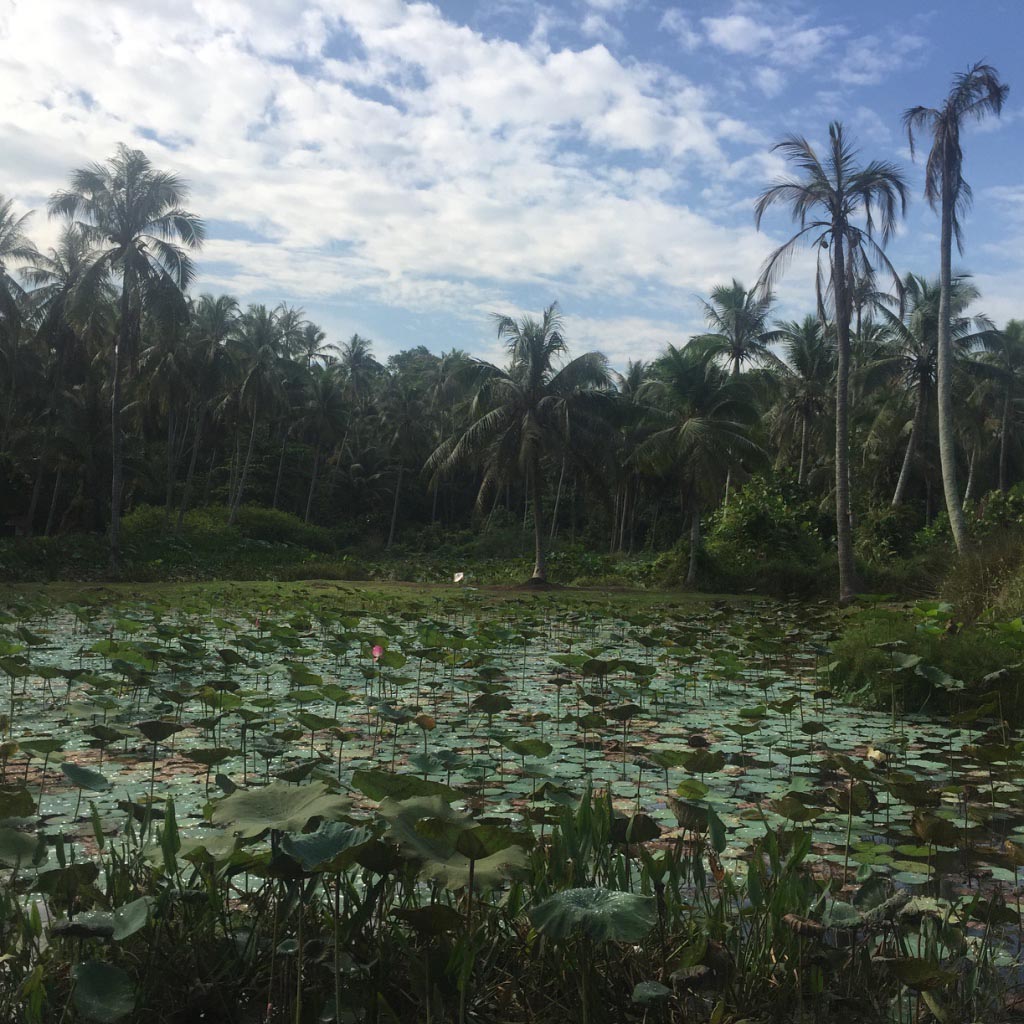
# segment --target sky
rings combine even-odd
[[[969,129],[964,174],[975,190],[960,267],[974,274],[984,311],[998,322],[1024,315],[1024,1],[866,0],[856,4],[803,0],[662,2],[658,0],[442,0],[436,3],[366,0],[0,0],[0,191],[32,215],[29,232],[42,248],[53,244],[60,226],[44,213],[47,196],[66,183],[70,169],[108,158],[122,141],[189,182],[189,207],[205,219],[208,233],[193,291],[230,292],[242,302],[295,303],[337,343],[357,332],[372,339],[379,358],[422,343],[436,352],[457,347],[488,358],[499,356],[489,313],[522,314],[559,301],[573,353],[598,348],[619,368],[701,330],[701,296],[734,277],[752,285],[766,254],[787,236],[787,216],[772,214],[757,232],[751,211],[758,192],[787,169],[771,144],[792,131],[820,145],[835,118],[854,134],[864,159],[892,159],[906,169],[914,199],[889,253],[899,270],[935,275],[938,266],[937,219],[921,197],[921,165],[913,163],[899,121],[907,105],[939,105],[954,73],[983,58],[996,66],[1012,89],[1002,117]],[[811,257],[797,258],[777,291],[781,318],[813,311]]]

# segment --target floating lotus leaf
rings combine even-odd
[[[136,1000],[135,987],[129,975],[117,966],[99,961],[90,961],[77,965],[73,970],[74,985],[72,1000],[79,1015],[85,1020],[105,1024],[116,1024],[134,1012]]]
[[[260,789],[240,790],[220,800],[215,806],[212,817],[214,824],[229,828],[240,837],[253,837],[269,829],[292,832],[300,832],[313,817],[336,819],[348,811],[352,802],[347,798],[330,792],[324,783],[316,782],[297,787],[285,784],[273,783]]]
[[[336,821],[323,821],[315,832],[299,834],[290,834],[283,837],[280,846],[282,852],[298,861],[305,871],[320,870],[338,870],[354,861],[353,849],[369,841],[373,836],[367,829]],[[347,857],[339,857],[344,853],[348,853]]]
[[[379,801],[389,797],[395,800],[403,800],[413,797],[434,796],[446,801],[455,801],[463,798],[461,793],[449,786],[412,775],[400,775],[373,769],[360,769],[353,772],[352,785],[371,799]]]
[[[654,898],[600,888],[577,888],[560,891],[534,908],[530,913],[531,921],[538,932],[555,940],[563,940],[574,934],[583,934],[595,941],[640,942],[650,931],[656,922],[657,915]]]
[[[103,792],[109,790],[112,784],[102,773],[70,762],[63,762],[60,767],[63,773],[73,785],[80,789],[85,789],[96,792]]]
[[[644,981],[639,983],[634,987],[631,1000],[635,1004],[645,1006],[656,1005],[667,1001],[672,996],[672,990],[666,986],[656,981]]]

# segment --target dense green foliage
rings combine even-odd
[[[123,145],[108,161],[73,171],[48,208],[65,223],[57,247],[41,254],[30,241],[31,222],[0,199],[0,524],[20,536],[108,535],[113,575],[188,574],[268,575],[307,559],[269,548],[261,565],[254,543],[290,544],[316,554],[326,573],[368,574],[379,550],[425,551],[427,538],[458,557],[474,553],[451,537],[493,534],[519,560],[522,544],[507,544],[511,522],[532,535],[532,577],[545,580],[548,547],[560,550],[643,557],[692,585],[809,593],[838,584],[841,598],[900,576],[914,589],[914,559],[928,559],[951,540],[964,555],[972,532],[988,530],[988,507],[1024,476],[1019,398],[1024,380],[1024,334],[1018,320],[1000,330],[975,309],[981,297],[968,276],[949,272],[948,250],[964,195],[959,130],[963,120],[999,112],[1006,91],[994,69],[979,64],[957,78],[943,108],[909,110],[906,124],[935,141],[927,166],[928,199],[942,209],[941,274],[895,273],[883,250],[909,196],[903,171],[890,161],[863,159],[843,125],[833,124],[821,153],[796,134],[776,146],[792,172],[763,190],[754,210],[758,221],[776,206],[791,212],[799,231],[770,257],[753,288],[737,280],[714,288],[704,306],[707,331],[651,360],[613,371],[599,352],[570,355],[565,325],[554,303],[538,318],[494,315],[505,365],[418,346],[378,363],[369,340],[356,334],[339,346],[295,306],[241,305],[230,295],[187,295],[204,224],[185,208],[188,186]],[[816,310],[800,322],[778,322],[772,288],[796,247],[808,242],[817,254]],[[7,578],[99,567],[99,545],[87,540],[78,546],[56,542],[2,554]],[[298,516],[309,530],[270,516],[256,528],[256,507]],[[616,575],[606,562],[568,577]],[[210,526],[206,540],[195,536],[201,518]]]

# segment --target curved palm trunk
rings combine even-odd
[[[968,476],[963,497],[963,508],[967,510],[972,494],[975,477],[976,453],[976,447],[972,447],[969,463]]]
[[[121,426],[121,391],[122,383],[121,354],[126,349],[129,333],[129,300],[130,290],[129,275],[126,270],[122,284],[119,333],[113,349],[111,373],[111,463],[110,566],[111,574],[118,574],[121,562],[121,504],[123,488],[123,442]]]
[[[290,424],[286,430],[281,445],[281,450],[276,478],[275,487],[272,503],[272,508],[277,509],[279,498],[283,475],[283,471],[288,441],[294,425]]]
[[[198,410],[196,417],[195,428],[192,451],[187,471],[181,500],[174,530],[175,535],[180,534],[189,502],[202,436],[202,430],[206,409],[205,403]]]
[[[552,521],[549,541],[554,542],[557,533],[558,517],[565,474],[566,459],[563,457],[557,486],[555,502],[553,508]]]
[[[172,409],[168,411],[166,470],[164,523],[165,529],[169,526],[177,466],[177,460],[175,448],[176,433],[175,424],[176,417]]]
[[[691,495],[689,506],[690,516],[689,555],[688,570],[686,578],[686,585],[696,584],[699,552],[701,542],[700,519],[700,505],[695,493]]]
[[[850,322],[844,249],[845,241],[844,233],[833,226],[833,278],[836,309],[837,347],[835,468],[837,546],[840,592],[840,601],[845,604],[852,599],[857,590],[853,552],[850,512],[849,453],[849,385],[851,354],[850,347]]]
[[[803,486],[805,478],[807,447],[808,419],[803,415],[801,425],[801,433],[800,452],[798,474],[798,485]]]
[[[398,469],[390,527],[388,540],[386,547],[390,549],[394,541],[396,530],[400,494],[404,470],[404,466],[400,464]]]
[[[893,498],[890,507],[897,508],[902,503],[909,481],[911,469],[921,428],[924,418],[926,404],[923,383],[919,382],[915,402],[915,406],[910,435],[908,440],[904,458]]]
[[[538,581],[546,581],[546,561],[543,537],[539,461],[535,455],[531,467],[529,484],[534,511],[534,528],[535,562],[532,579]]]
[[[312,506],[317,484],[320,459],[320,446],[318,441],[315,447],[311,481],[305,511],[304,521],[307,525],[310,520]]]
[[[24,535],[30,537],[34,535],[34,524],[40,496],[42,488],[42,484],[45,471],[45,467],[42,459],[40,459],[38,468],[31,494],[29,506],[24,521]]]
[[[940,459],[944,494],[951,530],[958,553],[963,553],[969,544],[965,520],[956,479],[956,446],[953,417],[952,396],[953,363],[950,317],[951,268],[953,201],[948,173],[943,175],[942,189],[940,290],[938,318],[937,379],[937,398]]]
[[[1008,447],[1011,409],[1012,409],[1012,400],[1011,389],[1008,384],[1005,393],[1001,420],[998,477],[999,490],[1004,493],[1008,490]]]
[[[237,519],[250,467],[257,424],[257,414],[258,406],[254,403],[251,428],[247,451],[234,501],[229,518],[229,525],[233,525]]]
[[[56,517],[57,504],[62,482],[63,472],[63,461],[58,461],[57,471],[44,531],[44,536],[51,536]]]

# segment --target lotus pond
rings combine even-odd
[[[901,710],[900,672],[917,667],[892,650],[892,706],[885,714],[842,705],[828,686],[832,613],[824,606],[559,594],[493,595],[466,589],[387,592],[337,584],[93,594],[87,602],[13,596],[0,617],[0,682],[4,687],[0,760],[0,1012],[5,1020],[309,1021],[788,1020],[987,1020],[1013,1016],[1020,976],[1019,868],[1024,862],[1023,743],[1008,729],[983,681],[958,693],[959,713],[943,721]]]

